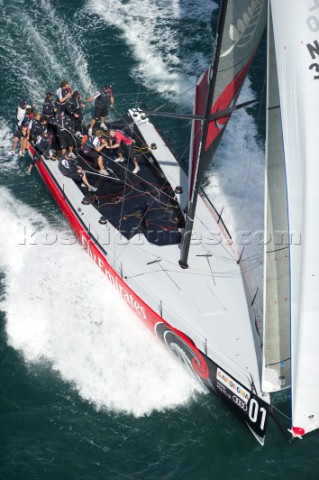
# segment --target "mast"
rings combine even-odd
[[[208,134],[211,112],[218,69],[218,65],[221,51],[222,39],[228,2],[228,0],[223,0],[220,10],[219,16],[217,33],[215,46],[214,59],[212,68],[209,72],[209,82],[208,93],[206,102],[205,117],[202,121],[202,130],[198,153],[193,187],[190,200],[189,199],[188,209],[182,244],[181,257],[179,261],[180,266],[184,269],[188,268],[188,257],[196,210],[198,196],[201,185],[204,172],[204,159],[205,147]]]
[[[224,132],[232,112],[242,107],[247,106],[247,102],[241,105],[235,105],[247,75],[266,25],[267,11],[267,0],[222,0],[220,9],[213,61],[213,65],[207,69],[197,81],[192,128],[189,179],[189,202],[181,252],[180,264],[181,268],[188,268],[188,257],[196,209],[197,200],[202,182],[203,176],[211,164],[212,159]]]

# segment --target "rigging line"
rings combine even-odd
[[[91,171],[90,173],[94,175],[98,175],[102,178],[107,179],[112,179],[107,176],[100,174],[100,170],[97,169],[86,160],[79,152],[80,148],[77,148],[77,156],[81,158],[82,160],[87,166]],[[114,172],[110,167],[106,167],[112,172],[113,178],[115,180],[122,182],[122,181]],[[112,160],[108,157],[105,158]]]
[[[139,228],[142,222],[147,216],[148,213],[150,212],[153,205],[155,201],[156,201],[158,200],[154,198],[156,197],[151,197],[152,199],[151,203],[148,206],[148,207],[144,213],[140,221],[137,226]]]
[[[176,80],[173,80],[172,82],[162,94],[162,95],[164,98],[166,94],[170,92],[169,91],[171,90],[171,88],[174,84],[175,82],[176,84]],[[162,108],[161,106],[156,109],[153,111],[157,111],[161,108]]]
[[[148,44],[146,50],[145,49],[145,54],[143,62],[143,75],[145,75],[146,58],[148,54],[148,52],[150,48],[150,44]],[[137,93],[136,103],[135,101],[136,109],[138,106],[138,102],[139,94],[141,87],[141,81],[139,84],[138,95]]]
[[[173,147],[176,152],[180,149],[176,143],[175,138],[171,138],[171,136],[168,136],[161,133],[162,138],[164,139],[166,144],[170,144],[170,149],[172,150],[171,146],[172,147]],[[167,118],[163,117],[162,120],[163,121],[164,121],[167,128],[170,133],[173,129],[177,130],[177,127],[171,127],[173,126],[169,123]],[[178,156],[174,153],[175,158],[178,159]],[[189,144],[187,144],[187,148],[185,149],[189,148]],[[183,154],[185,153],[184,151]]]
[[[211,263],[210,264],[210,259],[207,255],[206,257],[209,268],[211,272],[212,277],[213,281],[215,287],[216,285],[216,283],[214,274]]]
[[[138,194],[130,197],[131,201],[132,200],[136,199],[140,197],[145,197],[146,191],[141,191],[137,189],[134,189],[133,186],[132,182],[129,180],[125,183],[131,188],[132,192],[133,190],[137,190],[138,192]],[[109,196],[107,195],[101,195],[103,196],[99,196],[99,198],[103,198]],[[167,208],[171,206],[168,204],[163,204],[163,206],[167,207]],[[157,207],[157,209],[163,209],[163,207]],[[120,180],[123,184],[123,186],[125,182],[122,180]],[[104,176],[103,176],[104,178],[106,177]]]
[[[231,253],[228,248],[227,250],[226,247],[226,246],[222,244],[222,247],[226,252],[231,260],[238,261],[235,258],[235,254],[234,252],[232,256]],[[205,227],[206,231],[210,231],[208,232],[212,233],[213,237],[215,237],[215,235],[211,232],[210,227],[209,227],[203,222],[201,218],[199,218],[196,214],[196,219]],[[222,235],[222,232],[221,233]]]
[[[182,160],[182,159],[184,156],[184,155],[190,147],[190,145],[187,145],[185,149],[182,153],[177,159],[177,161],[179,164],[180,166],[181,162],[183,165],[184,163]]]
[[[125,96],[136,95],[140,93],[140,91],[138,92],[126,93],[122,94],[124,93],[120,94],[116,94],[116,97],[121,96]]]
[[[179,275],[183,273],[180,269],[175,270],[176,266],[176,262],[162,256],[158,255],[158,253],[153,253],[139,245],[134,245],[145,254],[154,257],[158,263],[158,259],[165,262],[173,268],[173,270],[168,270],[172,273]],[[218,271],[214,273],[215,278],[237,278],[241,276],[236,269],[235,271],[230,271],[226,273]],[[204,275],[211,278],[211,273],[206,270],[199,268],[190,267],[188,271],[189,274],[198,275]],[[132,275],[132,277],[127,278],[134,278],[135,275]],[[137,277],[142,274],[136,274]],[[130,243],[130,239],[129,241],[128,243]]]
[[[169,274],[161,264],[159,264],[160,269],[162,270],[175,286],[180,292],[182,290],[179,286]]]
[[[276,366],[274,365],[279,365],[283,362],[287,362],[287,361],[291,360],[291,357],[289,357],[278,361],[265,364],[265,367]]]
[[[275,410],[284,417],[290,421],[292,421],[292,417],[290,417],[283,412],[278,408],[272,404],[271,405],[274,410]]]
[[[149,186],[156,192],[166,197],[171,201],[173,200],[175,202],[179,205],[178,201],[173,196],[166,193],[163,189],[166,188],[171,188],[168,180],[163,184],[161,188],[157,187],[150,182],[137,175],[135,175],[141,182]],[[165,207],[171,207],[170,203],[165,203],[158,198],[157,198],[152,195],[152,191],[145,190],[141,190],[135,186],[132,182],[128,182],[128,179],[123,180],[119,179],[125,184],[129,185],[133,190],[143,196],[147,195],[157,202]],[[127,173],[129,162],[125,165],[116,164],[121,168],[125,169]],[[111,161],[115,162],[112,158]],[[127,179],[127,174],[126,177]]]
[[[136,229],[139,229],[140,226],[142,222],[143,222],[146,217],[148,213],[151,209],[153,204],[156,200],[154,197],[151,203],[143,214],[138,224],[137,225]],[[129,243],[129,242],[123,247],[125,248]],[[157,258],[159,258],[158,256],[157,254]],[[138,244],[137,247],[139,248]],[[117,261],[117,258],[116,259]]]
[[[155,199],[150,192],[145,192],[138,189],[131,184],[130,186],[136,191],[143,194],[147,193],[149,196],[166,207],[169,207],[169,204],[163,202],[158,199]],[[143,182],[148,184],[155,188],[157,192],[159,192],[166,196],[171,200],[175,200],[174,197],[170,196],[160,189],[156,187],[149,182],[136,175],[141,180],[143,180]],[[87,163],[87,162],[82,156],[79,152],[80,148],[81,147],[76,147],[76,150],[81,159],[85,162],[87,166],[98,173],[98,170],[95,169]],[[113,163],[117,163],[108,155],[100,151],[101,152],[97,152],[100,154],[105,158],[112,161]],[[124,183],[127,185],[127,178],[128,162],[126,167],[123,165],[118,165],[122,168],[125,168],[126,174],[126,179]],[[66,128],[65,129],[72,137],[75,142],[76,142],[77,138],[71,131]],[[165,187],[166,184],[170,185],[167,178],[166,181],[162,186],[161,188]],[[120,180],[118,176],[115,173],[114,175],[118,180]],[[128,124],[126,125],[131,128],[129,122],[124,122]],[[123,199],[123,203],[124,205],[124,201]],[[122,196],[125,197],[125,195]]]
[[[167,184],[169,186],[170,186],[169,181],[165,176],[165,181],[161,188],[158,188],[149,182],[138,175],[136,175],[136,177],[143,181],[145,184],[149,185],[157,190],[158,192],[163,193],[163,195],[169,198],[170,200],[172,199],[176,199],[170,195],[165,193],[162,189],[165,188]],[[157,172],[161,175],[163,175],[163,173],[161,169],[156,165],[154,166]],[[131,128],[130,124],[124,119],[123,118],[124,123],[126,123],[129,128]],[[145,144],[144,138],[138,137],[141,142]],[[110,158],[110,160],[114,162],[114,160],[109,157],[106,158]],[[120,167],[125,168],[123,165],[119,165]],[[160,202],[164,205],[168,205],[162,202]],[[99,152],[103,155],[107,155],[106,154]],[[150,151],[149,151],[151,155],[152,155]],[[150,194],[148,191],[147,194],[148,192],[150,196]],[[137,187],[132,187],[135,188]]]
[[[266,254],[270,253],[274,253],[280,251],[289,249],[289,245],[286,246],[281,248],[280,248],[268,251],[266,251]]]
[[[228,271],[226,275],[224,272],[214,272],[215,278],[238,278],[242,276],[242,271],[247,272],[243,267],[239,273],[237,269],[232,271]],[[176,262],[164,257],[159,255],[151,252],[140,245],[136,245],[136,247],[147,255],[150,255],[157,259],[159,258],[172,266],[176,267]],[[189,267],[189,273],[195,274],[203,274],[207,276],[211,277],[211,273],[206,271],[200,268]],[[179,269],[174,272],[178,274],[184,273]],[[219,256],[215,258],[220,258]],[[251,270],[252,268],[248,269]]]
[[[121,129],[124,130],[128,129],[130,130],[130,134],[135,134],[135,135],[142,143],[146,143],[142,141],[145,139],[138,134],[134,131],[135,123],[133,120],[134,119],[131,119],[131,123],[128,122],[125,117],[121,116],[121,114],[115,107],[114,109],[116,114],[118,115],[123,123],[127,126]],[[117,129],[115,128],[114,128],[115,130]]]
[[[173,196],[166,193],[163,189],[166,188],[171,188],[168,180],[163,184],[161,188],[157,187],[150,182],[137,175],[135,175],[141,182],[149,186],[156,192],[166,197],[170,200],[175,202],[179,205],[178,201]],[[125,185],[129,185],[133,190],[143,196],[147,195],[165,207],[171,207],[171,203],[165,203],[158,198],[154,197],[152,194],[152,190],[150,191],[145,190],[141,190],[135,186],[132,182],[127,180],[127,172],[125,181],[120,179]],[[128,162],[126,166],[118,164],[117,165],[121,168],[125,169],[126,173],[128,170]],[[111,161],[115,162],[112,158]]]
[[[190,87],[184,91],[179,94],[175,95],[175,99],[178,97],[183,95],[183,96],[191,90],[194,90],[196,88],[196,84],[195,86]],[[163,108],[163,107],[172,103],[176,100],[170,100],[166,102],[158,107],[159,108],[154,109],[154,112],[158,111]],[[173,85],[175,83],[175,79],[174,82],[170,85]]]
[[[150,44],[148,44],[146,49],[145,51],[145,55],[143,61],[143,67],[142,65],[143,74],[145,77],[146,67],[146,59],[150,49]],[[138,106],[138,101],[139,93],[137,94],[136,103],[136,109]],[[139,84],[139,91],[140,93],[141,85],[141,81]],[[145,98],[145,94],[143,98]]]
[[[128,185],[127,181],[128,169],[128,162],[125,171],[125,178],[123,194],[123,199],[121,203],[120,221],[119,224],[119,234],[121,231],[121,226],[123,215],[124,206],[125,202],[126,192],[126,186]],[[118,258],[118,256],[116,256],[116,249],[114,250],[114,254],[115,262],[116,262]],[[117,246],[117,241],[116,244]]]

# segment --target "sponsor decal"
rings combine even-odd
[[[209,381],[209,369],[207,363],[195,345],[189,345],[190,339],[187,340],[185,335],[181,332],[179,334],[163,323],[160,322],[155,325],[155,330],[156,334],[184,364],[191,374],[195,373],[197,377],[204,381]],[[182,338],[185,337],[185,340]]]
[[[233,395],[232,397],[232,401],[242,409],[242,410],[247,411],[247,404],[236,395]]]
[[[247,405],[248,402],[250,398],[250,393],[235,380],[230,376],[218,367],[217,370],[216,375],[216,379],[221,383],[226,386],[228,390],[229,390],[233,393],[238,397]]]
[[[242,16],[237,18],[235,22],[230,25],[229,32],[229,40],[233,43],[226,51],[222,53],[221,57],[225,57],[231,53],[236,46],[243,48],[251,42],[256,30],[259,25],[259,18],[263,11],[264,4],[264,0],[256,0],[250,4],[246,11],[242,13]]]
[[[107,266],[106,262],[98,255],[93,252],[91,248],[90,243],[86,237],[82,233],[81,238],[81,242],[83,247],[99,267],[106,276],[111,284],[117,289],[125,300],[137,313],[140,316],[144,319],[146,319],[146,314],[145,310],[135,298],[125,288],[119,281],[116,275],[112,275]]]

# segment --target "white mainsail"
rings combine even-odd
[[[270,0],[274,32],[279,88],[287,183],[288,215],[289,229],[292,240],[290,248],[291,316],[292,406],[292,430],[294,434],[302,434],[319,428],[319,253],[318,243],[319,223],[319,165],[318,142],[319,90],[319,3],[313,0]]]

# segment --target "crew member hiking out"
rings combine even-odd
[[[105,117],[107,114],[109,103],[111,108],[114,108],[114,104],[115,102],[114,97],[112,92],[112,88],[110,84],[105,84],[102,90],[97,91],[90,97],[85,100],[85,102],[90,102],[95,100],[95,104],[94,117],[91,122],[88,133],[92,136],[92,130],[96,122],[100,119],[101,123],[100,125],[103,129],[107,130],[107,126],[105,124]]]
[[[33,111],[31,107],[27,107],[29,108],[26,108],[25,113],[21,118],[19,121],[18,126],[18,130],[22,131],[26,131],[22,138],[21,136],[20,139],[21,144],[20,151],[20,156],[24,158],[26,150],[28,149],[30,145],[28,141],[28,132],[29,126],[32,121],[34,117]]]
[[[18,128],[14,134],[14,136],[12,148],[13,153],[15,154],[19,141],[20,143],[20,150],[19,154],[23,157],[25,155],[25,151],[27,142],[27,126],[23,126],[23,127]]]
[[[116,143],[111,146],[112,149],[117,149],[118,157],[115,161],[118,162],[124,162],[124,156],[132,160],[135,167],[133,171],[134,174],[137,174],[140,170],[136,157],[134,153],[134,149],[133,149],[135,142],[132,138],[127,136],[122,132],[115,130],[109,130],[110,137],[115,139]]]
[[[28,104],[27,101],[24,100],[20,102],[16,110],[16,116],[17,126],[21,122],[25,115],[26,110],[27,108],[31,108],[31,105]]]
[[[47,129],[46,129],[39,135],[38,135],[35,143],[33,143],[36,152],[44,156],[46,160],[50,159],[50,140],[49,133]],[[27,175],[31,175],[31,172],[34,165],[36,165],[38,158],[39,157],[35,154],[31,160],[31,162],[26,172]]]

